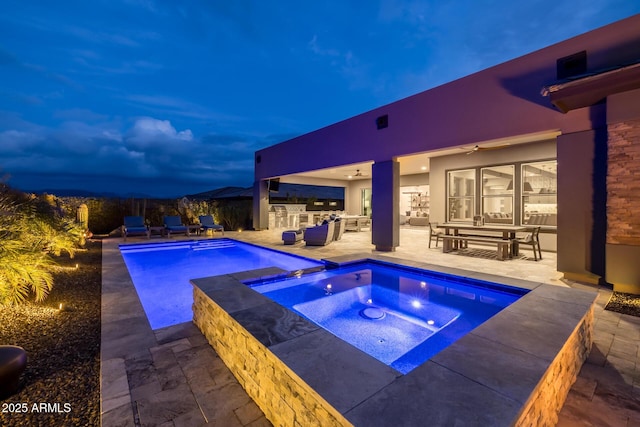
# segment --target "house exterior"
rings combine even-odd
[[[428,209],[431,222],[470,221],[477,215],[517,225],[541,224],[543,250],[557,250],[557,268],[569,278],[613,283],[617,290],[640,293],[640,125],[640,14],[617,22],[479,72],[256,152],[253,217],[254,229],[268,229],[268,180],[275,178],[288,182],[345,187],[345,211],[361,215],[364,189],[371,191],[372,242],[379,251],[392,251],[401,244],[399,231],[402,214],[399,207],[410,186],[428,186]],[[355,180],[334,173],[345,167],[370,170],[370,176]],[[424,162],[428,167],[412,168],[418,162]]]

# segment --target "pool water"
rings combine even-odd
[[[122,255],[152,329],[157,329],[192,320],[193,287],[188,280],[267,267],[278,267],[288,271],[293,271],[322,266],[321,262],[225,238],[150,244],[123,244],[119,246]]]
[[[527,290],[492,283],[372,261],[367,261],[334,270],[330,270],[300,277],[268,282],[257,282],[250,284],[252,288],[280,304],[287,307],[391,367],[404,374],[409,372],[520,298]]]

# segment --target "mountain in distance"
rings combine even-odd
[[[193,194],[179,195],[172,197],[156,197],[141,193],[130,193],[122,194],[110,192],[97,192],[79,189],[55,189],[21,190],[27,193],[42,194],[44,193],[61,197],[111,198],[130,199],[128,198],[165,200],[174,199],[178,199],[184,197],[188,199],[203,200],[212,199],[249,199],[253,197],[253,187],[246,187],[228,186],[208,191]],[[302,199],[314,198],[321,199],[344,199],[344,188],[338,187],[285,183],[281,183],[279,191],[269,193],[275,199],[291,198],[290,197]]]
[[[233,198],[251,198],[253,195],[253,188],[251,187],[246,188],[244,187],[229,186],[220,188],[199,193],[184,196],[190,199],[196,199],[203,200],[210,199]]]
[[[86,190],[74,189],[42,189],[38,190],[22,190],[27,193],[44,194],[44,193],[61,197],[78,197],[101,198],[155,198],[146,194],[138,193],[117,194],[112,192],[94,192]]]

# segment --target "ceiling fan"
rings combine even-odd
[[[343,176],[347,176],[348,178],[361,177],[365,177],[369,175],[367,174],[365,174],[360,171],[360,169],[356,169],[356,170],[355,174],[348,174]]]
[[[466,153],[467,155],[472,154],[479,151],[485,151],[501,149],[506,148],[510,146],[509,144],[505,144],[501,145],[495,146],[482,147],[478,145],[476,145]],[[468,148],[460,148],[464,150],[468,150]]]

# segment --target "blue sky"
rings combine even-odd
[[[325,1],[187,1],[123,0],[59,1],[4,0],[0,17],[0,172],[11,186],[25,190],[74,189],[168,197],[190,194],[229,185],[250,186],[253,180],[253,153],[258,149],[322,127],[497,64],[640,12],[638,0],[545,0],[518,2],[512,0],[408,1],[395,0]]]

